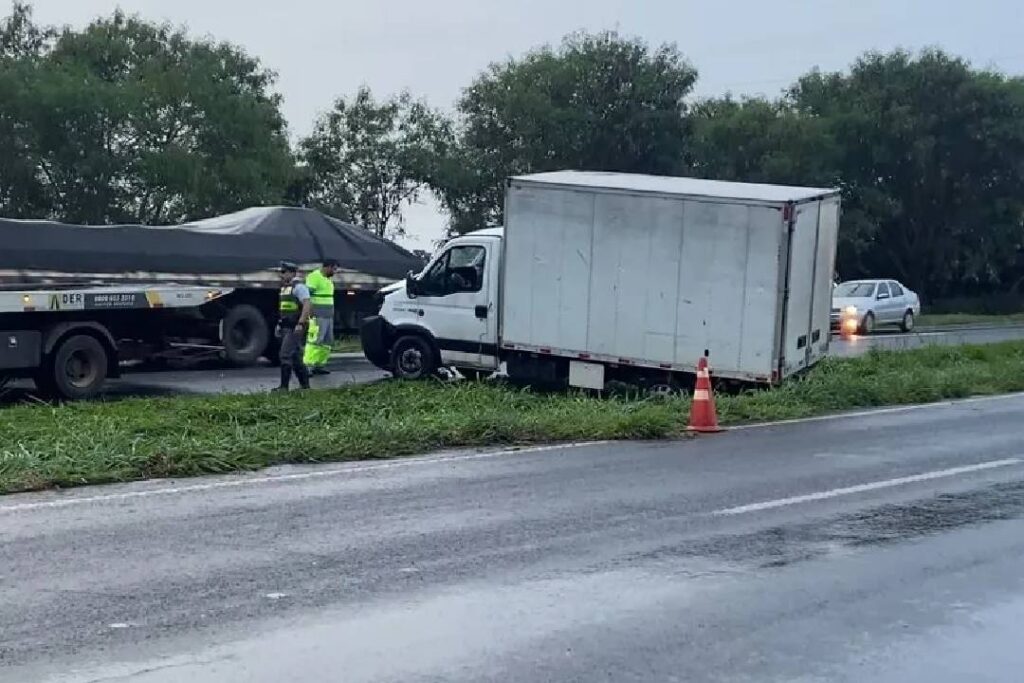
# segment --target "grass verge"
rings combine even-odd
[[[357,353],[362,352],[361,340],[357,337],[351,336],[346,336],[335,340],[332,345],[332,351],[336,353]]]
[[[576,394],[541,394],[482,383],[441,384],[388,382],[342,389],[278,395],[161,398],[55,406],[16,406],[0,410],[0,492],[140,479],[250,470],[280,463],[337,461],[401,456],[444,448],[580,440],[673,438],[683,433],[688,406],[687,399],[659,400],[598,399]],[[798,418],[858,408],[928,402],[974,395],[1024,391],[1024,341],[985,346],[935,347],[905,352],[874,352],[859,359],[826,361],[805,376],[774,390],[717,398],[722,423]]]
[[[1020,313],[1000,315],[984,315],[976,314],[956,313],[954,314],[923,314],[916,320],[918,327],[950,327],[974,325],[1013,325],[1024,324],[1024,313]]]

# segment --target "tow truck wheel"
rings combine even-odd
[[[430,376],[436,371],[436,355],[430,343],[424,338],[417,336],[406,336],[397,340],[392,348],[391,364],[392,372],[395,378],[407,380],[419,380]]]
[[[224,317],[222,323],[222,341],[226,359],[235,365],[246,366],[254,365],[265,352],[270,338],[270,326],[262,312],[253,305],[241,304],[230,309]]]
[[[96,338],[86,335],[75,335],[61,342],[48,359],[36,380],[37,387],[44,393],[71,400],[78,400],[91,398],[98,394],[106,379],[109,359],[105,348]]]

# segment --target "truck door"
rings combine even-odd
[[[818,201],[797,206],[790,225],[789,234],[786,292],[786,308],[784,321],[782,378],[809,366],[811,361],[812,349],[822,341],[822,337],[829,334],[826,318],[813,315],[817,304],[824,312],[829,306],[827,277],[816,287],[817,260],[818,256],[819,208]]]
[[[452,246],[441,255],[421,280],[416,303],[420,310],[423,325],[432,332],[440,348],[443,365],[490,369],[496,367],[497,312],[493,304],[492,292],[496,290],[488,245],[463,242]]]

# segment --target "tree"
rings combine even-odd
[[[56,33],[51,29],[39,26],[34,22],[31,5],[21,2],[14,2],[12,9],[12,14],[0,21],[0,59],[10,59],[14,60],[38,57],[52,40]]]
[[[888,54],[869,54],[858,60],[849,73],[809,73],[792,89],[791,98],[800,114],[822,119],[839,147],[838,165],[846,193],[839,259],[841,273],[892,274],[930,297],[1007,287],[1010,270],[1019,267],[1024,236],[1024,81],[988,71],[974,70],[964,61],[934,50],[916,56],[900,51]]]
[[[300,142],[300,150],[307,179],[307,202],[324,212],[364,226],[381,237],[404,234],[402,207],[417,198],[438,160],[445,155],[451,136],[449,123],[425,104],[414,100],[407,93],[379,102],[375,100],[370,90],[364,87],[350,100],[338,99],[331,111],[320,117],[312,134]]]
[[[31,67],[38,60],[53,37],[53,32],[38,26],[33,21],[31,7],[22,3],[15,3],[11,15],[0,22],[0,215],[16,217],[31,217],[45,205],[44,193],[30,156],[28,134],[21,114],[26,101],[24,97]]]
[[[690,154],[692,172],[701,177],[731,181],[814,186],[836,183],[835,165],[837,150],[824,121],[816,117],[801,115],[786,99],[770,100],[760,98],[736,99],[726,96],[722,98],[702,100],[695,105],[692,112],[693,132]]]
[[[626,39],[614,33],[570,35],[558,48],[544,47],[520,59],[493,65],[468,87],[458,105],[462,123],[457,146],[439,168],[431,183],[451,217],[451,227],[454,233],[499,222],[507,176],[562,168],[668,174],[680,168],[689,138],[684,99],[692,89],[697,73],[672,44],[652,49],[640,40]]]
[[[7,57],[17,75],[0,80],[12,92],[0,118],[14,126],[31,178],[15,179],[21,189],[8,187],[7,196],[41,194],[37,214],[73,222],[96,223],[123,222],[174,223],[235,210],[249,205],[280,202],[294,170],[277,96],[269,92],[275,76],[233,45],[189,38],[183,31],[118,14],[94,22],[81,31],[66,29],[59,32],[26,28],[24,8],[16,7],[2,34],[21,36],[20,44],[33,47]]]

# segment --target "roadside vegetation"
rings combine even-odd
[[[1017,325],[1024,324],[1024,312],[1011,314],[999,315],[971,314],[967,313],[939,314],[923,314],[917,318],[917,326],[922,327],[949,327],[979,325],[990,325],[994,326],[1005,325]]]
[[[332,345],[332,351],[335,353],[359,353],[362,351],[361,342],[357,336],[344,336],[335,340]]]
[[[480,382],[385,383],[286,395],[183,397],[69,404],[57,406],[25,405],[0,409],[0,493],[159,477],[177,477],[251,470],[271,465],[396,457],[452,447],[477,447],[582,440],[675,438],[684,435],[689,399],[602,399],[579,394],[543,394]],[[805,417],[861,408],[926,402],[1024,390],[1024,341],[987,346],[934,347],[906,352],[874,352],[858,359],[827,360],[804,377],[775,390],[717,397],[720,420],[726,424]]]

